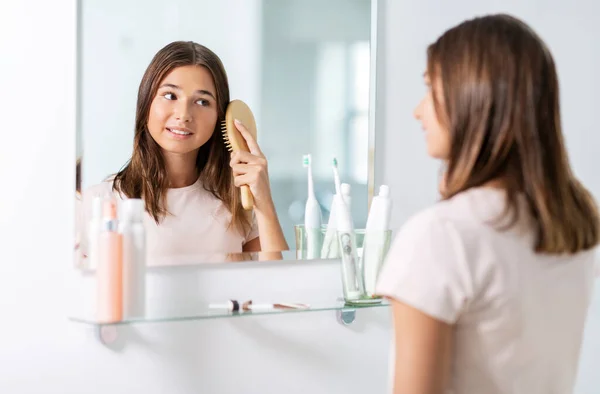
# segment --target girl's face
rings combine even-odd
[[[149,132],[156,143],[166,152],[177,154],[197,153],[200,147],[210,139],[217,123],[217,112],[216,91],[211,73],[203,66],[182,66],[174,69],[162,80],[151,104],[147,125]]]
[[[426,72],[424,77],[427,87],[427,92],[425,96],[414,110],[414,117],[421,122],[426,137],[427,151],[430,156],[437,159],[446,160],[449,158],[450,150],[450,134],[448,128],[442,125],[436,114],[433,97],[433,90],[427,73]],[[444,104],[441,81],[438,77],[435,83],[436,98],[442,109]]]

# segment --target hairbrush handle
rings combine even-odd
[[[242,185],[240,188],[241,197],[241,201],[242,205],[245,210],[249,210],[253,209],[254,205],[254,200],[249,186],[247,185]]]

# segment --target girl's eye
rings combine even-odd
[[[201,100],[195,101],[202,106],[207,106],[209,105],[209,101],[204,99],[199,99]]]
[[[176,98],[176,97],[173,93],[169,92],[163,94],[163,97],[168,100],[175,100]]]

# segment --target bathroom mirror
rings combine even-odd
[[[227,73],[231,99],[241,99],[252,109],[257,125],[258,143],[267,160],[272,198],[289,249],[281,255],[266,253],[264,259],[294,260],[307,258],[300,248],[298,225],[303,225],[307,195],[307,169],[303,165],[303,156],[310,153],[315,192],[322,214],[322,224],[327,224],[335,188],[333,170],[333,157],[337,159],[341,182],[349,184],[351,192],[351,214],[356,228],[363,228],[366,222],[372,180],[373,148],[374,47],[371,42],[374,36],[375,2],[367,0],[182,0],[133,2],[117,0],[78,0],[77,128],[77,188],[76,265],[86,267],[79,248],[86,238],[91,208],[84,203],[87,191],[121,169],[132,156],[137,95],[140,81],[153,56],[168,43],[175,41],[193,41],[208,47],[220,57]],[[240,255],[238,250],[223,250],[195,256],[150,258],[148,265],[188,264],[223,261],[242,261],[262,258],[255,253]]]

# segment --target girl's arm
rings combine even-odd
[[[395,362],[393,388],[393,394],[443,394],[449,383],[449,379],[452,349],[453,330],[451,325],[435,319],[408,305],[392,299],[391,304],[393,317],[395,348]]]
[[[260,260],[277,259],[282,259],[281,251],[289,250],[273,202],[270,189],[267,160],[254,139],[242,124],[236,121],[236,126],[247,142],[250,152],[234,152],[230,162],[234,175],[235,186],[248,185],[254,197],[254,207],[259,233],[259,237],[249,241],[243,247],[243,252],[260,251]]]

